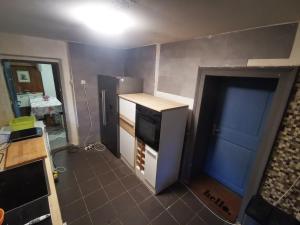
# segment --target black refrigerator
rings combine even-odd
[[[98,85],[99,101],[100,123],[100,130],[101,142],[105,145],[107,149],[111,151],[116,157],[120,157],[119,144],[119,106],[118,95],[121,94],[137,93],[141,93],[143,88],[143,81],[140,79],[129,77],[119,77],[102,75],[98,75]]]

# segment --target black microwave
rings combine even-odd
[[[135,131],[136,137],[140,139],[147,145],[148,145],[155,150],[158,151],[159,147],[160,134],[161,124],[161,113],[143,106],[137,104],[136,109],[136,122]]]

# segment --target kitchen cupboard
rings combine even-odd
[[[133,123],[135,123],[136,104],[121,98],[119,100],[119,113]]]
[[[134,158],[135,142],[135,138],[132,136],[124,129],[120,126],[120,136],[119,134],[120,140],[120,153],[121,155],[127,162],[131,167],[134,167]]]
[[[123,99],[119,99],[119,148],[122,160],[131,167],[134,168],[135,166],[135,114],[136,104],[129,101]]]
[[[157,163],[158,153],[154,150],[150,148],[150,147],[146,145],[145,148],[145,162],[144,175],[146,182],[152,186],[154,188],[155,188],[156,180],[156,175]]]
[[[120,150],[122,158],[129,165],[134,168],[136,174],[147,186],[155,194],[160,192],[171,185],[178,180],[186,124],[188,111],[188,105],[166,100],[142,93],[136,94],[127,94],[119,95],[120,111],[119,110],[120,122]]]

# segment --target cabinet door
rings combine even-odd
[[[128,163],[133,167],[134,167],[134,143],[135,141],[133,136],[132,136],[125,130],[121,127],[120,128],[120,152],[123,158],[125,158]]]
[[[135,123],[136,106],[136,104],[121,98],[119,98],[119,113],[123,116],[124,116],[132,122]]]
[[[144,172],[145,174],[145,178],[149,184],[155,188],[156,180],[157,161],[158,156],[157,152],[146,145],[145,148],[145,168]]]

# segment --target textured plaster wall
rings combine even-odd
[[[91,109],[92,115],[93,127],[91,131],[91,135],[89,142],[99,141],[100,137],[99,107],[97,74],[113,76],[120,76],[124,74],[124,50],[111,49],[73,43],[69,43],[69,51],[70,61],[74,82],[75,97],[76,101],[79,129],[79,140],[81,145],[88,133],[89,127],[89,120],[87,108],[84,93],[83,86],[80,84],[81,80],[86,80],[87,96]]]
[[[236,32],[186,41],[163,44],[161,46],[158,83],[158,91],[165,92],[181,96],[193,98],[195,90],[198,67],[214,67],[237,66],[246,66],[248,59],[255,58],[288,58],[292,47],[297,27],[297,23],[281,25],[238,32]]]
[[[150,45],[152,46],[148,46],[139,48],[130,49],[126,50],[126,54],[124,70],[125,75],[140,78],[144,79],[143,80],[143,89],[145,93],[154,94],[154,89],[155,75],[154,77],[155,69],[155,59],[156,49],[154,45]]]

